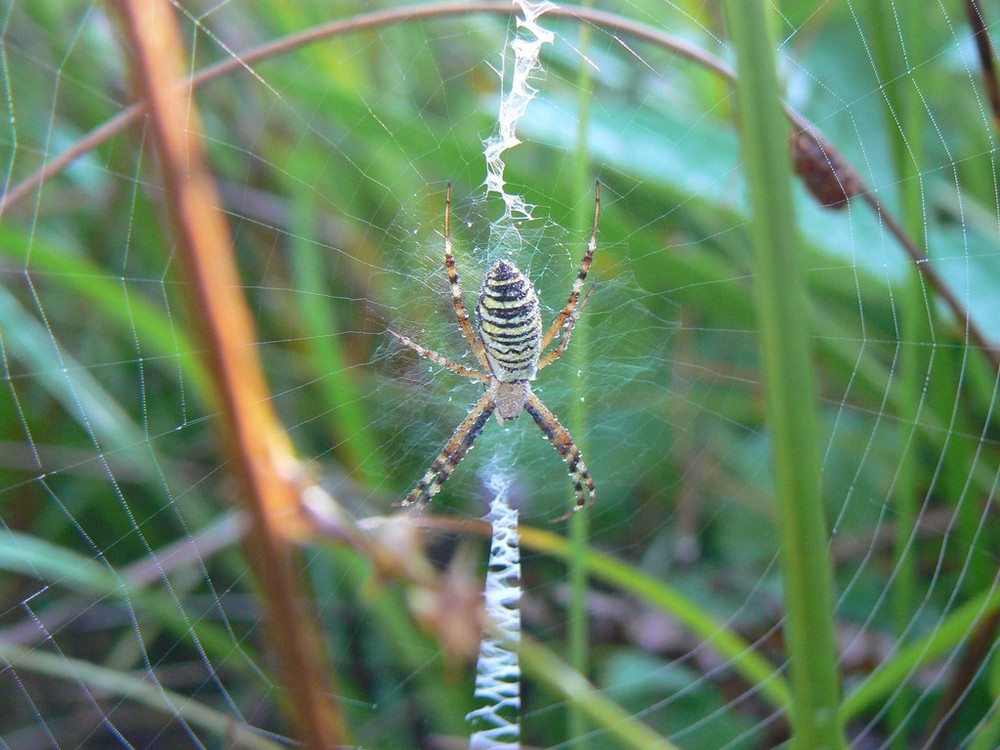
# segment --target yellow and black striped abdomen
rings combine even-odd
[[[542,334],[542,325],[538,299],[532,282],[510,261],[500,260],[493,265],[486,276],[480,294],[476,314],[480,335],[495,378],[502,382],[520,382],[533,380],[536,374]]]

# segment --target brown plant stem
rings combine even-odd
[[[983,74],[984,83],[995,127],[1000,132],[1000,85],[998,85],[993,46],[991,42],[987,24],[982,6],[979,0],[965,0],[966,13],[972,30]]]
[[[288,52],[310,43],[340,35],[408,22],[424,21],[435,18],[483,13],[509,15],[512,7],[506,0],[466,3],[442,2],[371,12],[316,26],[258,46],[194,73],[183,84],[185,90],[195,89],[238,70],[252,70],[253,63]],[[732,83],[735,75],[729,66],[687,41],[650,26],[604,11],[563,4],[547,12],[550,17],[569,18],[660,46],[709,69]],[[980,349],[995,371],[1000,372],[1000,352],[970,317],[963,305],[947,286],[923,251],[871,192],[864,192],[863,196],[949,308],[970,341]],[[99,146],[146,114],[146,103],[138,102],[90,132],[61,154],[15,185],[0,198],[0,221],[8,210],[36,190],[47,180],[59,174],[81,156]],[[788,117],[798,130],[820,137],[818,129],[803,117],[786,106]],[[824,140],[831,157],[843,164],[848,163]]]
[[[232,239],[222,213],[216,187],[206,167],[200,124],[188,77],[182,65],[183,50],[174,12],[167,0],[119,0],[115,4],[131,43],[137,86],[144,96],[153,137],[159,156],[166,202],[190,285],[204,348],[210,361],[226,447],[252,521],[248,539],[248,557],[268,608],[271,633],[289,696],[288,705],[296,733],[306,747],[321,750],[347,743],[346,727],[324,671],[327,662],[310,613],[298,595],[293,537],[303,522],[300,515],[301,488],[307,485],[287,436],[272,409],[267,386],[257,355],[256,331],[245,301],[232,249]]]

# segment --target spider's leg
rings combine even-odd
[[[577,307],[567,322],[565,331],[557,347],[540,358],[537,367],[540,370],[556,361],[565,351],[569,344],[573,330],[581,312],[586,305],[596,288],[596,285],[592,285],[583,300]]]
[[[451,370],[463,376],[485,383],[490,380],[487,376],[477,371],[458,363],[453,362],[437,352],[426,348],[418,344],[407,337],[397,333],[389,329],[389,333],[393,336],[402,344],[412,349],[420,356],[426,358]]]
[[[571,512],[575,512],[586,506],[588,495],[591,505],[596,499],[596,488],[582,457],[581,453],[568,430],[559,422],[554,413],[543,404],[535,394],[531,393],[524,408],[532,417],[551,443],[567,463],[576,496],[576,505]]]
[[[486,423],[496,407],[490,395],[486,392],[458,427],[423,477],[400,505],[407,506],[418,501],[423,505],[429,503],[465,456],[481,433]]]
[[[467,310],[462,299],[462,293],[451,241],[450,233],[451,185],[449,181],[447,189],[444,235],[445,239],[445,264],[458,323],[466,339],[480,363],[489,371],[490,367],[486,358],[483,344],[474,331],[469,318]]]
[[[597,238],[600,213],[600,182],[597,181],[595,191],[595,215],[592,236],[578,272],[578,276],[574,282],[566,305],[557,316],[543,338],[541,344],[541,350],[544,350],[559,333],[571,318],[578,302],[597,247]]]

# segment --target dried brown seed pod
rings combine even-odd
[[[805,186],[822,206],[833,209],[845,208],[849,199],[864,192],[865,188],[860,176],[840,155],[837,151],[824,140],[806,131],[800,131],[792,135],[791,140],[793,165],[796,172],[803,180]]]

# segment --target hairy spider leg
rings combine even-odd
[[[551,443],[567,463],[577,499],[576,504],[571,513],[578,511],[587,504],[588,494],[591,505],[596,501],[596,487],[582,458],[581,453],[568,430],[560,423],[554,413],[545,406],[534,393],[530,393],[524,407]],[[568,514],[556,520],[562,520],[572,514]],[[584,488],[588,489],[586,494]]]
[[[480,363],[490,372],[490,366],[486,357],[483,343],[473,330],[466,308],[462,299],[462,290],[453,251],[450,235],[450,217],[452,189],[450,181],[447,187],[444,234],[445,240],[445,265],[448,276],[454,306],[458,322],[463,334]]]
[[[566,462],[576,495],[575,512],[596,499],[596,489],[579,449],[569,432],[531,390],[529,384],[538,370],[558,359],[567,348],[578,318],[594,291],[593,286],[581,302],[580,297],[596,249],[600,210],[600,182],[595,189],[595,215],[593,233],[566,305],[543,338],[537,297],[532,282],[508,260],[497,261],[486,276],[477,306],[478,330],[474,330],[464,304],[450,237],[450,215],[451,187],[449,183],[445,214],[445,262],[459,326],[487,373],[461,365],[390,330],[395,338],[418,354],[463,376],[487,384],[486,391],[458,427],[424,476],[401,504],[407,506],[417,502],[424,506],[432,500],[479,437],[491,415],[513,420],[525,409]],[[562,337],[556,348],[540,358],[540,354],[560,333]]]
[[[544,336],[541,343],[541,349],[544,350],[559,333],[571,318],[578,302],[597,247],[597,238],[601,204],[600,195],[600,182],[597,180],[595,190],[595,215],[592,236],[573,285],[566,305],[554,320],[551,326]]]
[[[423,507],[428,504],[439,491],[458,465],[473,446],[496,407],[490,395],[485,393],[458,427],[424,476],[401,504],[407,506],[419,501]]]
[[[557,347],[549,352],[539,359],[537,368],[540,370],[556,361],[564,353],[568,346],[575,326],[580,315],[596,288],[596,285],[592,285],[583,300],[575,310],[567,322],[565,332]]]
[[[489,382],[489,378],[485,375],[477,371],[458,363],[452,361],[435,351],[424,347],[405,336],[389,329],[389,333],[394,337],[402,344],[413,350],[420,356],[426,358],[451,370],[461,375],[477,381],[485,383]]]

